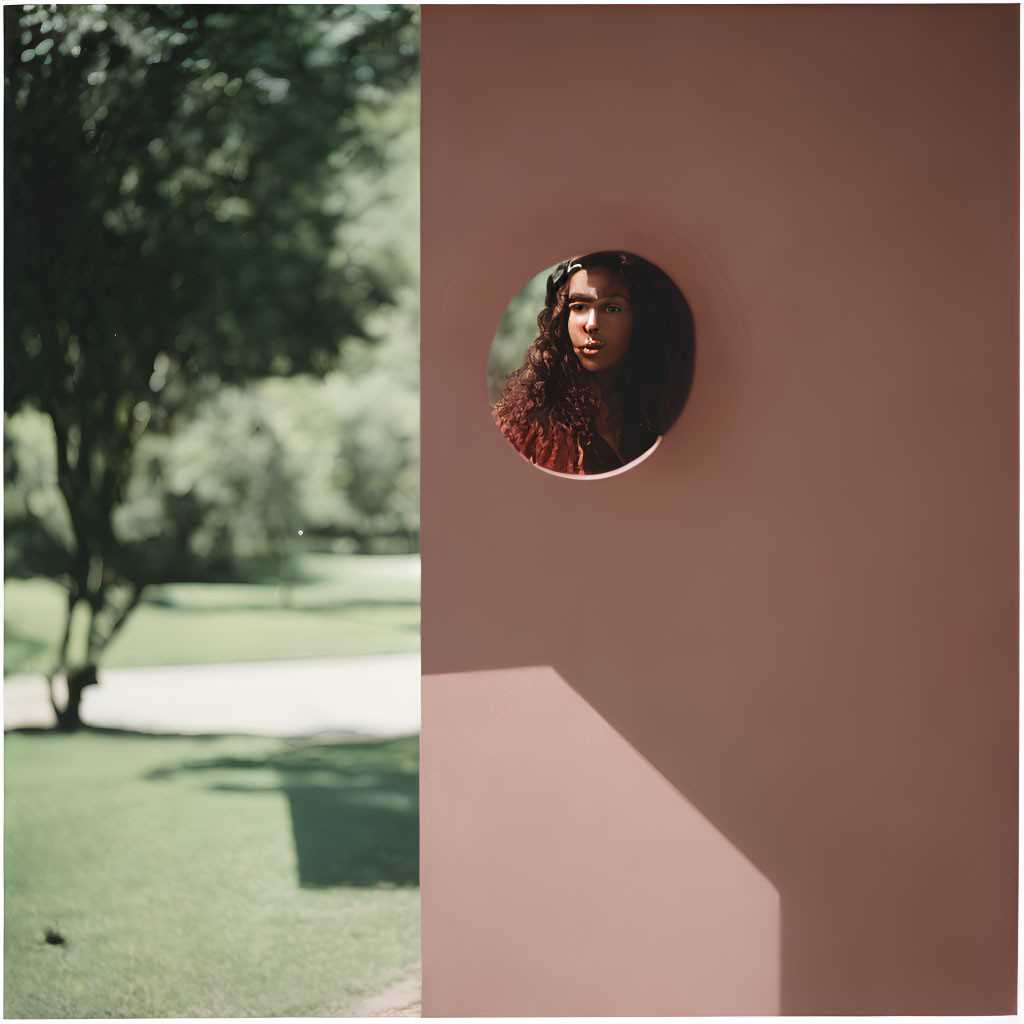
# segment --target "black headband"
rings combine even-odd
[[[558,289],[565,283],[569,276],[577,270],[584,269],[578,258],[564,261],[557,266],[552,274],[547,278],[546,305],[550,307],[554,304]]]

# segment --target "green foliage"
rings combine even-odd
[[[173,434],[149,432],[138,443],[134,472],[127,485],[124,503],[115,510],[113,524],[124,545],[153,551],[158,548],[166,552],[160,579],[182,578],[184,569],[173,560],[186,554],[194,575],[228,571],[236,556],[268,554],[283,558],[283,546],[298,521],[294,492],[296,471],[270,423],[271,411],[264,396],[257,389],[225,388],[208,397]]]
[[[87,732],[72,736],[10,734],[5,743],[6,782],[5,911],[5,1018],[293,1017],[333,1016],[391,983],[419,954],[419,891],[416,887],[417,739],[360,744],[292,743],[253,737],[160,738]],[[60,934],[63,945],[47,945],[46,930]]]
[[[8,422],[4,480],[12,509],[4,520],[18,569],[55,576],[69,589],[68,619],[82,600],[92,615],[84,660],[92,662],[134,607],[144,585],[225,567],[238,553],[261,550],[278,556],[300,510],[298,474],[263,391],[244,388],[244,380],[269,374],[327,373],[347,337],[379,340],[387,301],[408,304],[414,291],[401,229],[380,240],[380,221],[401,211],[408,170],[388,171],[389,147],[407,138],[417,57],[416,16],[413,8],[310,5],[218,6],[25,6],[5,8],[6,140],[5,412],[36,409],[50,418],[53,440],[48,452],[36,424]],[[375,483],[354,499],[363,521],[388,526],[404,522]],[[366,461],[363,443],[349,438],[350,462]],[[217,395],[216,381],[231,381],[236,389]],[[52,498],[54,481],[64,501],[63,515]]]
[[[493,404],[500,397],[507,376],[522,364],[525,352],[538,335],[537,316],[544,306],[547,279],[554,268],[552,267],[533,277],[510,301],[496,331],[488,359],[487,378],[489,399]]]
[[[93,6],[7,8],[7,249],[18,257],[8,261],[8,407],[39,396],[42,387],[66,399],[92,392],[92,415],[102,412],[98,386],[119,402],[123,426],[146,413],[135,406],[162,391],[178,372],[214,371],[221,378],[329,366],[340,336],[359,332],[366,313],[391,293],[386,277],[354,259],[328,259],[339,229],[349,217],[332,190],[339,171],[380,167],[381,157],[365,128],[362,107],[407,82],[415,67],[416,40],[411,11],[402,8],[278,5],[251,7]]]
[[[111,523],[122,550],[147,566],[147,581],[221,579],[236,572],[240,559],[270,558],[282,573],[295,537],[350,538],[357,547],[367,546],[375,536],[394,537],[407,550],[416,550],[418,531],[418,397],[414,384],[402,381],[402,360],[416,367],[414,347],[402,335],[397,342],[383,341],[370,368],[314,377],[274,378],[214,390],[170,431],[147,430],[136,443],[131,472]],[[58,575],[66,563],[72,542],[67,513],[56,484],[53,432],[45,415],[26,408],[7,420],[7,450],[18,469],[10,468],[5,485],[6,567],[9,576]]]
[[[5,556],[8,565],[29,575],[37,574],[56,577],[67,566],[74,541],[67,509],[57,484],[56,446],[51,422],[45,415],[27,408],[20,414],[6,419],[4,436],[5,476],[4,498]]]

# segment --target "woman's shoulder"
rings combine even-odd
[[[525,416],[513,418],[503,415],[495,408],[492,412],[495,421],[502,433],[518,452],[537,466],[557,472],[574,474],[581,473],[581,452],[574,436],[567,428],[551,422],[549,418],[537,411]]]

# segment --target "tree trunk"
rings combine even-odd
[[[57,717],[57,726],[59,730],[67,732],[76,731],[82,724],[80,716],[80,706],[83,689],[87,686],[97,684],[97,670],[95,665],[90,665],[68,673],[67,681],[68,693],[66,706],[62,711],[54,702],[54,707]]]

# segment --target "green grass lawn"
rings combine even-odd
[[[271,577],[248,583],[179,584],[151,587],[101,660],[108,667],[201,663],[407,652],[419,650],[419,560],[417,555],[344,555],[312,553],[296,557],[295,582],[286,585]],[[50,670],[63,626],[64,591],[56,582],[42,579],[25,580],[7,579],[4,588],[4,674]]]
[[[419,891],[417,887],[417,739],[334,746],[247,737],[185,738],[85,731],[77,734],[11,733],[5,741],[5,1016],[10,1018],[328,1016],[382,988],[419,958]],[[60,945],[46,942],[47,931],[64,939]]]

